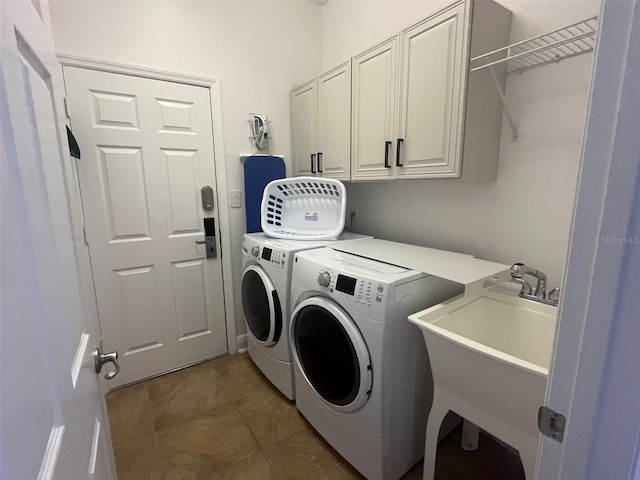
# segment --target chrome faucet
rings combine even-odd
[[[521,284],[522,288],[519,295],[520,297],[536,301],[550,305],[557,306],[559,298],[559,288],[554,288],[547,296],[546,287],[547,279],[545,273],[521,263],[515,263],[511,268],[511,275],[513,280]],[[537,278],[537,284],[534,292],[532,294],[532,287],[522,278],[526,275],[531,275]]]

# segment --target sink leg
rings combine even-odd
[[[442,422],[449,410],[445,405],[440,402],[435,398],[430,412],[428,418],[425,441],[424,467],[423,472],[423,480],[434,480],[435,466],[437,449],[439,432]]]
[[[471,422],[463,418],[463,428],[462,435],[461,448],[466,451],[476,451],[478,448],[480,428]]]

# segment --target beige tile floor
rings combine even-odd
[[[271,385],[245,354],[226,356],[150,380],[116,390],[107,395],[108,412],[119,480],[230,480],[237,479],[266,480],[359,479],[363,478],[322,439],[296,410],[295,405]],[[510,480],[523,478],[517,457],[506,455],[494,441],[482,439],[481,448],[490,455],[473,455],[459,449],[459,434],[453,435],[439,446],[437,462],[437,480],[472,479]],[[418,463],[402,480],[421,480],[422,468]]]

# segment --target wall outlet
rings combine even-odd
[[[229,193],[229,207],[232,208],[240,208],[241,206],[241,194],[240,190],[230,190]]]

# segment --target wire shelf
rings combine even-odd
[[[593,51],[595,44],[595,38],[598,26],[598,17],[596,16],[554,31],[528,39],[476,57],[472,58],[470,62],[470,72],[503,64],[506,65],[506,73],[520,72],[535,67],[559,61]]]

